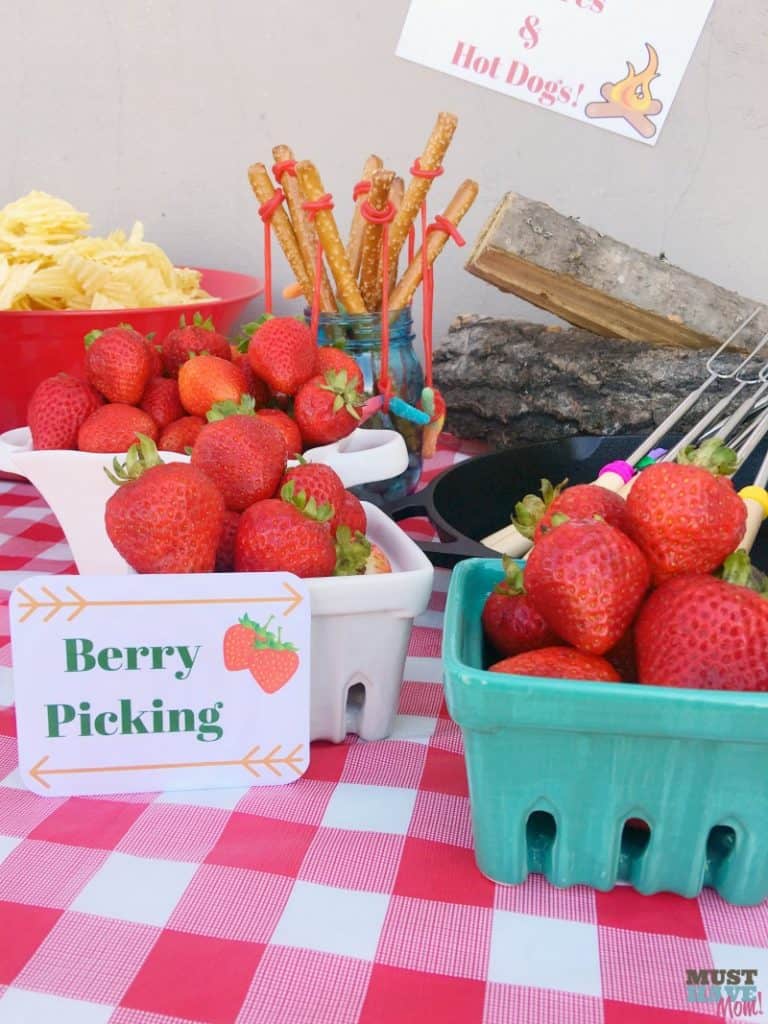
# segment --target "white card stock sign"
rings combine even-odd
[[[258,574],[152,575],[111,577],[41,576],[28,579],[14,589],[10,604],[20,774],[33,792],[51,796],[274,785],[295,781],[309,766],[310,601],[304,583],[288,573]]]
[[[654,145],[671,106],[712,5],[712,0],[687,0],[676,3],[665,0],[479,0],[412,0],[397,50],[398,56],[642,142]]]

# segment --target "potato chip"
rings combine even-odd
[[[113,309],[154,307],[208,301],[213,298],[200,287],[200,272],[187,268],[176,268],[161,247],[145,240],[143,224],[136,222],[128,233],[117,229],[104,238],[88,235],[90,224],[89,217],[64,200],[38,191],[34,191],[0,209],[0,310],[59,309]]]

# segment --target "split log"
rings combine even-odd
[[[471,273],[570,322],[604,336],[653,341],[694,348],[709,348],[719,345],[758,306],[761,311],[739,337],[739,347],[748,351],[768,329],[768,306],[743,297],[602,234],[544,204],[512,193],[505,196],[481,233],[465,266]]]
[[[461,316],[451,326],[447,336],[434,353],[434,378],[448,405],[447,429],[464,438],[483,439],[500,448],[582,434],[591,435],[651,432],[680,401],[704,379],[709,352],[615,338],[605,338],[577,328],[567,329],[503,319]],[[687,430],[714,402],[734,386],[730,382],[718,382],[682,423]],[[728,373],[741,359],[732,353],[718,358],[718,368]]]

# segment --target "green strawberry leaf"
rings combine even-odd
[[[357,530],[353,535],[348,525],[340,525],[337,531],[335,539],[336,557],[335,576],[345,576],[358,575],[364,572],[366,564],[371,552],[371,544],[365,536]]]
[[[525,594],[524,581],[524,570],[518,563],[516,559],[508,555],[503,555],[502,560],[502,564],[505,575],[505,579],[494,588],[494,592],[508,596],[515,596]]]
[[[195,312],[193,319],[193,326],[212,332],[215,330],[213,322],[210,316],[204,319],[200,312]]]
[[[130,446],[126,453],[125,462],[121,463],[117,457],[113,458],[112,469],[103,466],[106,475],[112,483],[119,486],[137,479],[148,469],[163,464],[154,441],[144,434],[137,432],[138,442]]]
[[[214,404],[209,410],[206,415],[207,422],[215,422],[226,418],[233,415],[255,415],[255,398],[251,395],[245,394],[241,396],[241,403],[237,403],[232,400],[223,400]]]
[[[768,576],[752,565],[749,555],[745,550],[738,550],[726,558],[722,566],[715,574],[719,578],[730,584],[745,587],[754,591],[764,597],[768,598]]]
[[[675,460],[682,465],[693,465],[706,469],[716,476],[732,476],[738,467],[739,459],[738,454],[726,445],[724,441],[715,437],[707,439],[699,445],[689,445],[682,449]]]
[[[103,332],[95,328],[84,336],[84,344],[86,349],[90,348],[96,339],[101,336]]]
[[[548,479],[542,479],[540,487],[541,495],[528,494],[519,502],[515,506],[511,521],[518,531],[529,540],[533,539],[538,524],[551,504],[567,485],[567,478],[554,487]]]

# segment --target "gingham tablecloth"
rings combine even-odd
[[[582,887],[560,892],[536,876],[520,887],[496,887],[477,871],[473,856],[468,793],[459,731],[447,716],[441,683],[441,625],[449,574],[438,570],[432,601],[413,631],[395,732],[386,742],[313,743],[308,774],[289,787],[60,799],[36,796],[24,788],[17,770],[7,593],[25,574],[73,572],[70,554],[52,513],[31,485],[0,482],[0,719],[0,1022],[6,1024],[411,1024],[680,1024],[717,1018],[717,1008],[686,1003],[686,969],[714,967],[758,969],[757,985],[768,997],[768,907],[735,910],[708,891],[696,902],[671,896],[641,897],[625,886],[605,895]],[[424,473],[426,479],[474,449],[447,441]],[[424,534],[429,527],[412,521],[408,530]]]

